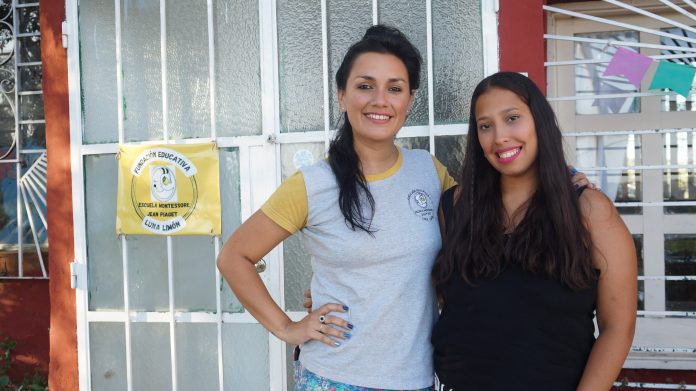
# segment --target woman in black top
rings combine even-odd
[[[433,273],[443,304],[442,312],[433,332],[432,341],[435,348],[435,369],[440,382],[437,391],[502,390],[608,390],[618,374],[630,348],[635,324],[636,298],[636,256],[631,236],[610,200],[599,191],[574,189],[566,169],[561,134],[550,105],[535,84],[521,74],[505,72],[489,76],[478,85],[473,93],[464,167],[459,188],[443,198],[445,242]],[[600,334],[595,342],[593,317],[595,310]]]

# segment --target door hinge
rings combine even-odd
[[[86,270],[86,265],[76,262],[78,261],[74,261],[70,263],[70,279],[71,277],[70,285],[72,289],[85,289],[82,285],[84,280],[84,273]]]
[[[63,21],[61,26],[62,28],[62,45],[66,50],[68,47],[68,38],[69,34],[68,33],[68,23],[67,21]]]

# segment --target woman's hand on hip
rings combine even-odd
[[[311,312],[301,320],[297,322],[289,322],[283,330],[277,333],[277,336],[289,344],[299,345],[312,339],[317,340],[331,346],[336,347],[341,345],[340,340],[350,339],[350,331],[355,326],[343,319],[329,314],[333,312],[344,313],[348,311],[348,307],[340,304],[326,304]]]

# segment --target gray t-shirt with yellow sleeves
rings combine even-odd
[[[302,345],[300,360],[303,366],[312,372],[335,381],[364,387],[388,389],[419,389],[433,385],[432,348],[429,340],[437,312],[436,298],[430,276],[434,260],[441,245],[437,212],[440,194],[453,183],[446,171],[427,151],[402,149],[396,164],[387,172],[366,178],[376,205],[371,227],[376,230],[372,236],[361,230],[354,231],[349,228],[338,206],[338,187],[333,173],[325,160],[301,169],[307,212],[302,220],[302,194],[291,195],[281,187],[261,209],[264,213],[289,232],[300,230],[303,243],[312,258],[313,276],[311,286],[314,309],[326,303],[339,303],[350,307],[347,314],[332,314],[346,319],[355,326],[350,339],[341,341],[341,346],[334,347],[312,340]]]

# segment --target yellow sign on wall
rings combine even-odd
[[[221,217],[219,177],[219,160],[217,146],[213,143],[188,145],[121,145],[118,157],[119,162],[116,231],[120,234],[178,235],[212,235],[219,236],[221,232]]]

